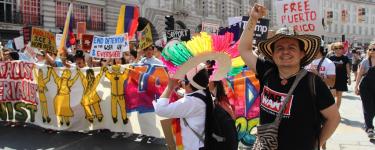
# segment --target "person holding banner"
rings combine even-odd
[[[51,71],[53,77],[58,89],[57,90],[57,94],[54,99],[54,103],[55,113],[58,118],[58,120],[57,120],[62,126],[65,121],[65,123],[68,127],[70,124],[70,119],[74,114],[70,106],[70,94],[71,88],[79,77],[78,72],[71,80],[71,71],[68,69],[64,69],[61,77],[59,77],[53,68],[49,67],[49,71]]]
[[[279,30],[275,36],[259,43],[258,45],[259,51],[268,59],[261,59],[252,52],[254,30],[257,20],[266,15],[267,9],[259,4],[255,4],[249,12],[250,17],[246,28],[241,36],[239,46],[240,55],[246,64],[252,71],[256,73],[261,85],[260,95],[261,99],[260,110],[260,125],[270,124],[274,122],[283,102],[297,75],[308,64],[313,61],[320,45],[321,40],[319,36],[311,35],[297,35],[288,28]],[[272,146],[277,145],[277,150],[312,150],[323,144],[334,132],[340,121],[340,115],[337,107],[334,103],[334,99],[328,88],[322,80],[312,73],[307,73],[302,79],[292,93],[292,96],[285,110],[281,113],[282,117],[276,133],[277,137],[276,142],[260,141],[262,144]],[[257,137],[267,137],[267,135],[262,134],[258,134]],[[322,125],[320,116],[324,117],[325,121]]]
[[[95,77],[93,69],[87,69],[86,72],[86,76],[81,72],[79,68],[77,68],[77,73],[78,73],[80,78],[81,78],[83,89],[84,87],[81,103],[85,111],[86,116],[84,117],[91,123],[93,123],[94,116],[91,107],[93,107],[95,114],[95,115],[99,122],[101,122],[103,118],[103,115],[101,111],[100,104],[99,104],[101,100],[96,91],[96,89],[102,76],[105,69],[104,68],[106,67],[102,67],[98,75]]]

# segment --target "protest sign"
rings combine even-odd
[[[217,34],[219,30],[219,26],[218,24],[208,23],[202,23],[202,32],[205,32]]]
[[[25,47],[24,42],[23,36],[19,36],[21,37],[14,38],[15,45],[16,49],[20,50],[24,48]]]
[[[147,24],[145,28],[141,31],[138,32],[139,45],[139,49],[143,50],[144,49],[152,45],[153,44],[152,33],[150,24]]]
[[[64,35],[60,34],[56,34],[55,38],[56,40],[56,47],[59,47],[61,42],[62,36]]]
[[[82,35],[86,33],[86,22],[77,22],[77,33],[78,39],[82,39]]]
[[[115,35],[108,37],[103,37],[97,36],[95,35],[93,39],[92,46],[90,53],[90,54],[92,57],[101,58],[121,58],[122,56],[122,52],[129,50],[129,44],[127,41],[127,36],[124,35],[126,34],[122,34],[120,35]]]
[[[256,27],[255,25],[254,36],[254,43],[256,43],[256,44],[263,40],[266,40],[268,35],[269,24],[269,20],[268,19],[260,18],[257,22]]]
[[[47,52],[54,53],[56,54],[57,52],[55,38],[54,34],[50,32],[46,31],[45,31],[42,29],[37,28],[33,27],[32,30],[31,43],[31,47],[38,48],[46,51]]]
[[[82,50],[87,51],[85,52],[89,52],[91,50],[92,44],[93,39],[94,35],[84,34],[82,36]]]
[[[281,27],[292,27],[297,33],[302,34],[311,34],[321,36],[324,31],[323,25],[321,20],[323,17],[320,10],[321,6],[320,0],[277,0],[276,3],[277,24]]]
[[[22,28],[24,40],[24,44],[26,44],[30,41],[31,37],[31,31],[32,27],[31,26],[27,26]]]
[[[182,29],[180,30],[168,30],[166,31],[166,35],[167,41],[169,41],[173,39],[179,40],[181,41],[185,41],[189,40],[191,36],[190,34],[190,30],[188,29]]]
[[[27,46],[26,44],[26,46],[24,52],[26,54],[32,58],[36,58],[36,53],[38,50],[31,47],[30,41]]]

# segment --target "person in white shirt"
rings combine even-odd
[[[208,89],[209,77],[207,71],[204,66],[199,65],[188,72],[183,81],[182,85],[186,92],[183,97],[174,102],[169,103],[169,99],[172,92],[175,91],[179,81],[176,79],[170,79],[167,87],[157,101],[152,101],[155,109],[155,113],[162,117],[173,118],[181,118],[180,123],[182,136],[182,140],[183,146],[185,150],[196,150],[205,148],[205,142],[209,139],[205,139],[206,135],[212,134],[212,129],[209,128],[213,118],[212,113],[206,113],[208,112],[212,112],[213,108],[213,101]],[[195,96],[198,93],[207,97],[203,100]]]
[[[319,51],[314,61],[304,68],[316,74],[320,77],[321,77],[328,87],[333,87],[335,83],[336,73],[335,65],[330,59],[326,58],[327,51],[322,44]],[[319,72],[318,70],[319,68]]]

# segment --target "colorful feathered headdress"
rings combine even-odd
[[[238,43],[231,45],[234,37],[233,33],[227,33],[224,35],[210,35],[204,32],[201,32],[200,35],[196,36],[191,40],[186,42],[172,41],[167,44],[162,53],[162,60],[167,67],[170,74],[173,74],[172,78],[183,79],[186,73],[191,69],[202,63],[206,62],[208,60],[214,60],[216,61],[213,73],[210,78],[211,81],[215,81],[220,80],[227,76],[233,76],[241,72],[244,65],[244,61],[240,58],[238,48]]]

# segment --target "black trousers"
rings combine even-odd
[[[375,82],[371,82],[370,80],[364,80],[362,84],[361,82],[360,89],[360,96],[362,100],[363,110],[364,118],[367,130],[369,128],[374,129],[373,120],[375,116]]]

